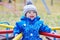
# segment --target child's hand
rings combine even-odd
[[[46,39],[49,40],[53,40],[54,38],[55,37],[51,37],[47,36]],[[51,33],[52,34],[56,34],[53,30]]]

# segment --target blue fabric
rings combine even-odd
[[[23,33],[23,37],[22,40],[43,40],[38,36],[40,35],[39,32],[50,32],[51,30],[48,26],[44,25],[43,21],[39,19],[41,18],[37,16],[37,17],[33,19],[35,20],[32,20],[23,16],[24,17],[22,17],[20,22],[16,22],[16,26],[14,28],[14,35],[17,34],[21,33],[22,32]]]

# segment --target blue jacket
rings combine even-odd
[[[38,36],[40,35],[39,32],[46,32],[50,33],[51,31],[51,29],[46,25],[44,25],[43,21],[39,19],[41,18],[37,16],[34,20],[30,20],[30,19],[23,16],[24,17],[22,17],[20,22],[16,22],[16,26],[14,28],[14,36],[16,34],[20,34],[22,32],[23,33],[23,37],[22,40],[43,40]]]

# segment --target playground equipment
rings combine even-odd
[[[10,25],[8,22],[0,22],[0,24],[4,24],[7,25],[5,24]],[[6,33],[6,40],[8,40],[8,35],[10,34]],[[9,28],[6,28],[6,30],[9,30]],[[0,32],[1,32],[1,31],[0,30]],[[1,34],[1,36],[2,36],[2,35]]]
[[[49,36],[57,38],[60,38],[60,35],[58,34],[50,34],[52,33],[41,32],[40,34],[45,36]],[[2,30],[1,32],[0,30],[0,34],[12,33],[13,33],[13,30]],[[9,28],[13,29],[14,27],[14,26],[2,24],[0,24],[1,27]],[[15,40],[20,39],[22,37],[22,33],[20,34],[14,38],[12,39]],[[52,30],[60,30],[60,27],[51,27]]]
[[[13,29],[15,27],[13,26],[4,24],[0,24],[1,27]],[[53,30],[60,30],[60,27],[49,27]]]
[[[14,27],[14,26],[2,24],[0,24],[0,26],[5,27],[3,28],[8,28],[13,29]]]
[[[51,6],[53,6],[53,0],[51,0]]]
[[[60,30],[60,28],[58,27],[54,27],[56,28],[50,28],[53,30]],[[10,32],[5,30],[5,31],[2,32],[7,33],[12,33],[14,31],[10,31]],[[8,28],[9,28],[9,27],[9,25],[3,25],[5,24],[1,25],[1,26],[5,27],[4,26]],[[21,34],[20,33],[21,36],[20,37],[16,37],[15,40],[18,38],[19,38],[23,35]],[[10,29],[11,27],[13,29],[15,27],[11,26],[10,25]],[[5,5],[4,6],[9,8],[11,8]],[[59,36],[55,36],[58,37],[59,39]],[[47,36],[46,33],[45,35]],[[42,35],[43,35],[43,34],[42,33]],[[50,35],[50,34],[49,33],[49,35]],[[53,37],[54,37],[54,36],[53,35]]]
[[[42,32],[39,34],[46,36],[55,37],[56,38],[60,38],[60,35],[58,34],[54,34],[43,32]],[[2,30],[1,32],[0,30],[0,34],[11,33],[14,31],[12,30]],[[15,40],[22,37],[22,33],[20,33],[17,37],[12,40]]]
[[[58,34],[54,34],[43,32],[42,32],[39,34],[46,36],[55,37],[56,38],[60,38],[60,35]],[[12,30],[7,30],[9,31],[5,30],[4,31],[0,31],[0,34],[11,33],[14,31]],[[22,33],[21,33],[12,40],[18,40],[22,37]]]
[[[13,30],[0,30],[0,34],[12,33],[13,33]]]
[[[41,0],[48,14],[52,14],[51,13],[45,1],[46,0]]]
[[[39,34],[46,36],[55,37],[56,38],[60,38],[60,35],[58,34],[54,34],[43,32],[42,32]],[[13,30],[2,30],[4,31],[0,31],[0,34],[12,33],[13,33]],[[15,40],[20,39],[22,37],[22,33],[21,33],[12,40]]]

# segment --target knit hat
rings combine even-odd
[[[36,12],[37,14],[37,10],[35,6],[33,5],[31,0],[27,0],[26,3],[25,7],[24,5],[23,13],[26,14],[27,12],[32,10]]]

